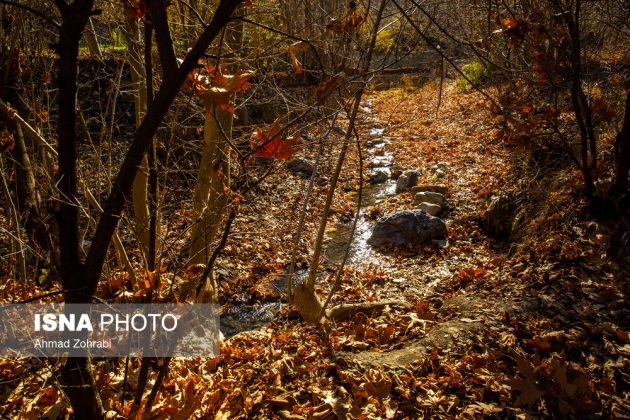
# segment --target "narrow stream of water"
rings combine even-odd
[[[393,163],[393,155],[388,149],[391,140],[385,136],[386,129],[369,118],[366,122],[373,125],[366,134],[365,145],[363,152],[369,168],[364,175],[365,180],[372,173],[379,171],[383,172],[387,175],[387,179],[384,183],[371,184],[364,182],[362,196],[362,208],[360,212],[356,230],[352,242],[348,259],[348,264],[375,258],[377,254],[367,242],[371,234],[371,230],[374,222],[367,219],[364,208],[378,203],[386,197],[395,193],[396,181],[391,179],[391,167]],[[221,317],[221,330],[226,339],[243,331],[255,330],[269,323],[277,313],[280,307],[281,302],[269,302],[250,305],[237,303],[224,308]],[[324,252],[324,256],[330,261],[336,264],[340,263],[351,235],[353,220],[347,223],[336,223],[327,231]],[[286,276],[278,275],[271,284],[281,292],[285,292],[287,285]],[[294,284],[305,280],[307,269],[301,269],[294,275]],[[371,104],[369,100],[362,107],[362,113],[371,114]]]
[[[369,169],[363,177],[367,179],[370,173],[383,172],[387,175],[387,179],[384,183],[370,184],[365,182],[363,186],[361,209],[357,223],[357,227],[352,241],[348,258],[348,263],[368,260],[375,257],[376,253],[367,242],[371,234],[371,230],[374,222],[367,219],[364,208],[377,204],[386,197],[394,194],[396,182],[391,177],[391,167],[393,163],[393,155],[388,149],[391,139],[384,137],[385,128],[377,125],[371,128],[367,134],[366,147],[364,151]],[[352,231],[353,221],[347,223],[337,223],[329,230],[326,238],[327,244],[324,253],[329,260],[336,264],[341,262]]]

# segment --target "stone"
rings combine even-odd
[[[302,177],[302,178],[306,178],[311,177],[315,169],[315,167],[313,163],[305,159],[300,158],[296,158],[288,162],[287,165],[288,169],[293,173]]]
[[[418,172],[413,170],[409,170],[402,173],[399,177],[396,184],[395,192],[400,193],[408,190],[417,184],[419,176]]]
[[[415,194],[415,193],[424,192],[434,192],[442,194],[444,194],[448,191],[448,187],[446,185],[434,184],[430,184],[426,185],[418,185],[411,188],[411,192]]]
[[[421,203],[428,203],[435,204],[439,205],[442,209],[449,207],[447,201],[443,194],[435,192],[431,192],[425,191],[427,192],[421,192],[415,193],[414,198],[414,203],[418,204]]]
[[[434,217],[421,210],[406,210],[397,212],[379,219],[373,228],[372,233],[367,242],[371,245],[377,247],[385,245],[410,246],[415,246],[436,239],[442,239],[446,237],[447,230],[446,225],[440,218]]]
[[[431,241],[433,245],[439,248],[444,249],[448,248],[448,241],[445,239],[435,239]]]
[[[388,179],[388,175],[386,172],[382,171],[377,171],[371,174],[370,174],[368,178],[368,182],[371,184],[380,184],[386,182]]]
[[[434,172],[434,178],[436,179],[440,179],[445,177],[446,175],[446,173],[440,169],[439,169]]]
[[[417,207],[418,210],[421,210],[432,216],[436,216],[440,214],[442,210],[442,209],[439,205],[431,203],[425,202],[421,202]]]
[[[396,180],[402,175],[403,171],[403,169],[399,166],[394,164],[391,168],[390,171],[390,175],[391,179]]]
[[[438,162],[438,163],[429,168],[430,172],[435,173],[439,170],[442,170],[448,166],[447,164],[442,162]]]
[[[377,156],[369,160],[368,166],[372,168],[379,168],[390,167],[392,166],[392,162],[390,157],[379,157]]]

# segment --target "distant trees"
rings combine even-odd
[[[496,88],[498,102],[492,108],[502,119],[504,139],[523,144],[545,141],[560,144],[579,170],[586,195],[593,204],[601,202],[595,196],[606,192],[596,190],[595,179],[604,169],[600,164],[599,129],[613,120],[615,104],[623,104],[624,98],[613,86],[610,79],[624,64],[624,56],[629,35],[622,22],[629,12],[617,1],[589,2],[578,0],[565,0],[498,2],[475,2],[477,7],[470,7],[470,15],[476,18],[471,21],[461,16],[468,6],[456,3],[451,8],[461,11],[452,19],[463,19],[464,25],[458,29],[448,17],[434,14],[418,1],[410,0],[422,13],[449,41],[465,46],[471,56],[486,68],[489,84]],[[563,110],[569,108],[572,113],[571,123],[567,124]],[[617,163],[617,171],[624,168]]]

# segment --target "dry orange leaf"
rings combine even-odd
[[[309,44],[303,41],[299,41],[292,44],[288,47],[288,51],[290,55],[292,64],[297,74],[301,74],[303,69],[301,64],[297,57],[297,55],[299,52],[308,48]]]

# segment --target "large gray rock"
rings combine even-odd
[[[442,194],[444,194],[448,191],[448,187],[446,185],[434,184],[429,184],[427,185],[418,185],[411,188],[411,192],[413,193],[424,192],[434,192]]]
[[[442,210],[442,209],[439,205],[425,202],[421,202],[417,207],[418,210],[421,210],[432,216],[436,216],[440,214]]]
[[[388,175],[386,172],[382,171],[377,171],[371,174],[370,174],[368,178],[368,182],[371,184],[380,184],[386,182],[388,179]]]
[[[406,210],[389,215],[382,218],[376,223],[372,231],[372,236],[367,240],[370,245],[377,247],[389,244],[400,246],[415,246],[436,239],[440,239],[446,237],[447,230],[444,221],[436,217],[431,216],[420,210]]]
[[[299,175],[304,178],[311,177],[315,168],[313,163],[305,159],[300,158],[296,158],[288,162],[287,165],[288,169],[295,174]]]
[[[395,192],[400,193],[408,190],[417,184],[419,176],[418,172],[413,170],[409,170],[402,173],[397,180]]]
[[[448,205],[446,198],[442,194],[434,192],[419,192],[414,195],[414,202],[417,204],[425,202],[426,203],[436,204],[445,209]]]

